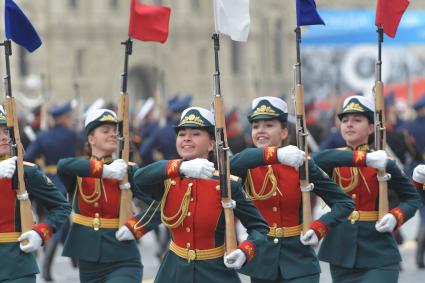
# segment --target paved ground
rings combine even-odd
[[[407,241],[400,249],[402,254],[403,260],[402,266],[403,270],[400,275],[399,283],[421,283],[425,282],[425,270],[418,270],[414,260],[414,253],[416,248],[416,244],[413,240],[416,234],[417,223],[418,219],[416,217],[404,225],[402,232]],[[152,282],[159,266],[159,262],[155,255],[157,248],[153,234],[149,233],[144,237],[140,246],[141,250],[144,267],[144,279],[143,283],[148,283]],[[53,268],[52,275],[56,282],[65,283],[73,283],[78,282],[78,270],[72,268],[69,258],[60,257],[60,250],[58,249]],[[321,283],[331,283],[329,271],[327,264],[322,263]],[[242,276],[242,282],[246,283],[249,282],[248,278]],[[44,282],[39,275],[38,282]],[[39,259],[43,256],[40,252]]]

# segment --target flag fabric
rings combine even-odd
[[[316,8],[316,5],[314,0],[296,0],[296,9],[297,25],[298,27],[302,26],[311,25],[325,25],[325,23],[321,17],[320,16]]]
[[[215,31],[225,34],[231,37],[232,40],[246,42],[248,37],[250,26],[249,0],[214,0],[214,13]]]
[[[143,41],[151,41],[163,43],[167,40],[169,31],[169,24],[171,9],[167,7],[155,5],[146,5],[141,3],[137,0],[131,0],[130,13],[129,26],[128,31],[128,35],[136,39]]]
[[[30,52],[32,52],[41,46],[42,42],[40,38],[35,29],[29,20],[20,8],[11,0],[5,0],[5,30],[6,38],[13,40],[16,44],[20,45],[26,49]]]
[[[395,37],[401,18],[408,6],[410,2],[407,0],[390,0],[392,1],[384,0],[378,0],[377,4],[376,13],[375,24],[377,27],[382,26],[384,33],[393,38]]]

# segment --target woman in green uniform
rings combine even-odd
[[[220,187],[218,178],[213,175],[215,165],[211,162],[215,145],[214,136],[214,118],[212,113],[204,108],[192,107],[183,111],[180,122],[176,128],[176,149],[182,159],[159,161],[138,170],[135,175],[135,182],[161,203],[161,217],[164,224],[171,230],[172,238],[170,245],[170,250],[163,260],[155,280],[158,283],[202,283],[241,282],[235,270],[239,269],[246,261],[251,261],[255,254],[257,244],[263,240],[268,230],[266,223],[250,200],[244,194],[239,180],[232,180],[231,185],[232,198],[236,203],[234,214],[247,227],[249,236],[247,240],[239,244],[238,248],[230,254],[224,256],[224,239],[225,229]],[[145,190],[147,185],[155,185],[152,190]]]
[[[331,229],[329,235],[323,242],[319,252],[319,259],[329,263],[332,276],[334,282],[349,283],[353,282],[360,283],[397,283],[401,258],[395,241],[391,233],[413,216],[420,204],[420,198],[415,188],[405,174],[401,171],[393,160],[388,160],[385,151],[372,151],[369,146],[369,137],[374,133],[374,103],[369,99],[362,96],[351,96],[344,100],[341,112],[338,116],[341,122],[340,130],[343,138],[347,144],[346,148],[325,150],[319,153],[315,158],[317,164],[339,184],[355,203],[355,209],[348,219],[341,224]],[[394,190],[400,201],[399,205],[388,212],[378,222],[379,185],[376,169],[385,170],[388,174],[383,177],[382,181],[387,181],[388,190]]]
[[[36,283],[36,278],[35,274],[39,273],[35,259],[32,253],[37,250],[43,245],[46,245],[51,236],[65,223],[71,211],[71,207],[64,197],[51,181],[41,170],[37,165],[24,161],[25,184],[28,195],[17,195],[16,189],[12,184],[12,178],[16,170],[16,157],[9,157],[10,150],[8,133],[6,123],[6,116],[3,107],[0,105],[0,224],[0,282],[21,283]],[[21,219],[19,199],[24,199],[29,197],[31,201],[35,201],[40,205],[47,209],[48,213],[43,222],[36,225],[31,230],[21,234]]]
[[[248,118],[252,128],[252,141],[257,148],[249,148],[234,156],[231,161],[231,172],[244,180],[247,195],[251,198],[266,220],[270,229],[267,240],[263,245],[257,247],[257,258],[241,270],[241,273],[251,276],[251,283],[315,283],[319,282],[320,267],[316,254],[311,246],[317,245],[320,239],[326,235],[329,229],[344,220],[352,211],[354,204],[344,193],[313,161],[309,160],[308,164],[312,193],[319,195],[332,210],[310,224],[310,229],[301,236],[302,216],[302,207],[301,190],[306,188],[300,188],[298,167],[302,164],[305,158],[305,153],[293,145],[282,147],[288,138],[287,117],[287,105],[282,99],[274,97],[260,97],[252,100],[252,110]]]
[[[135,196],[149,203],[149,200],[133,189],[132,179],[136,166],[128,166],[122,159],[112,160],[112,155],[117,149],[117,120],[116,115],[113,111],[106,109],[98,109],[89,113],[85,121],[85,130],[87,138],[87,158],[66,158],[59,161],[58,166],[58,175],[61,179],[70,196],[74,212],[71,229],[64,246],[63,255],[78,259],[80,278],[81,282],[96,282],[141,283],[143,267],[140,258],[140,254],[136,242],[156,221],[151,222],[148,226],[137,225],[137,217],[130,218],[125,225],[119,228],[119,211],[121,190],[132,189]],[[128,183],[119,184],[128,170]]]

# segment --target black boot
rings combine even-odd
[[[425,268],[424,258],[425,248],[425,227],[421,226],[417,237],[417,241],[416,260],[417,266],[422,269]]]
[[[50,272],[55,253],[58,243],[57,239],[52,238],[48,243],[45,250],[45,253],[43,261],[42,270],[42,275],[43,279],[47,282],[51,282],[54,281],[52,277]]]

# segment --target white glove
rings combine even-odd
[[[35,251],[41,247],[43,241],[39,234],[35,231],[33,229],[22,234],[18,239],[19,242],[20,240],[20,248],[23,252],[28,253],[34,252]],[[26,240],[29,242],[25,243],[22,242]]]
[[[214,165],[214,164],[206,159],[198,158],[191,160],[182,162],[179,169],[180,173],[183,174],[188,177],[194,178],[207,179],[212,177],[215,170]]]
[[[135,238],[133,234],[130,230],[126,225],[124,225],[120,227],[119,230],[116,231],[115,236],[118,241],[122,241],[135,240]]]
[[[238,269],[240,269],[246,261],[246,256],[244,252],[240,249],[236,249],[228,255],[225,255],[224,258],[224,263],[227,268]]]
[[[310,246],[317,245],[319,242],[319,240],[314,230],[310,229],[305,233],[300,235],[300,240],[303,245]]]
[[[413,174],[413,176],[412,177],[414,181],[421,184],[425,183],[425,165],[419,165],[414,169]]]
[[[372,167],[379,170],[384,170],[386,167],[388,159],[387,153],[383,150],[380,150],[369,153],[367,153],[366,158],[366,164],[368,167]]]
[[[396,226],[397,225],[397,221],[394,215],[390,213],[388,213],[384,215],[381,220],[377,221],[375,225],[375,229],[379,232],[383,233],[386,232],[392,232]]]
[[[0,179],[4,178],[11,179],[16,169],[16,163],[17,157],[15,156],[8,159],[4,160],[0,162]]]
[[[109,164],[104,164],[103,167],[102,178],[119,180],[123,179],[124,176],[127,171],[127,166],[126,162],[122,159],[118,159]]]
[[[277,150],[277,155],[278,161],[282,164],[284,164],[293,167],[297,167],[297,168],[302,165],[305,159],[305,152],[292,145],[287,145],[289,146],[282,147]]]

